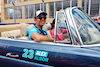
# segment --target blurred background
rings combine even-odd
[[[34,22],[33,18],[34,19],[35,12],[38,10],[43,10],[47,12],[48,13],[47,18],[47,22],[50,22],[51,23],[53,19],[54,17],[55,19],[55,12],[61,10],[63,10],[69,7],[72,7],[77,6],[82,8],[94,21],[99,23],[100,19],[99,21],[100,17],[100,0],[0,0],[0,23],[32,23]]]

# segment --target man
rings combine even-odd
[[[28,32],[29,38],[30,40],[41,41],[53,41],[53,38],[49,38],[48,35],[47,31],[44,29],[42,29],[42,28],[46,22],[46,17],[47,13],[44,11],[39,10],[39,12],[38,10],[35,14],[35,17],[34,22],[35,20],[36,24],[34,27],[30,28]]]

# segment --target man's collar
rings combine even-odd
[[[35,25],[35,27],[39,29],[40,31],[42,29],[40,29]]]

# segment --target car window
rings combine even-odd
[[[57,28],[56,33],[56,42],[66,43],[70,43],[70,39],[68,33],[67,25],[65,21],[64,13],[62,12],[63,13],[58,13],[57,16],[57,22],[56,26],[57,24],[56,30]]]
[[[76,25],[80,35],[84,45],[85,44],[95,43],[99,41],[100,43],[100,33],[98,29],[94,26],[92,21],[80,10],[78,9],[73,9],[72,12]]]

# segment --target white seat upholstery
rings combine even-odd
[[[28,35],[27,37],[28,33],[28,30],[35,25],[32,24],[27,27],[28,26],[22,26],[20,31],[21,35],[21,37],[16,38],[18,39],[28,39]],[[48,34],[48,36],[52,38],[50,33],[51,29],[51,25],[52,24],[48,23],[44,25],[43,28],[44,29],[46,29]]]
[[[44,29],[46,29],[48,34],[48,36],[52,38],[51,33],[50,35],[51,27],[52,27],[50,23],[48,23],[44,25],[43,28]]]
[[[17,27],[15,24],[16,27],[15,27],[12,25],[7,25],[8,26],[6,30],[5,26],[6,27],[6,25],[4,26],[2,26],[0,27],[5,29],[3,31],[1,28],[2,32],[0,33],[1,35],[1,37],[8,38],[10,37],[16,39],[29,39],[28,36],[28,30],[35,25],[31,24],[32,25],[27,24],[29,25],[25,24],[20,24],[18,25],[17,23]],[[47,30],[49,38],[50,36],[51,38],[50,30],[51,32],[51,24],[49,23],[46,24],[42,27]],[[12,27],[13,27],[13,28],[12,29]],[[15,29],[14,30],[14,28],[15,28]]]
[[[29,40],[28,36],[19,36],[21,37],[17,37],[17,39],[22,39]]]
[[[28,30],[35,25],[32,24],[28,26],[28,27],[24,25],[21,27],[20,33],[21,37],[17,37],[17,39],[29,39],[28,36]]]
[[[50,30],[51,30],[51,26],[52,27],[50,23],[48,23],[44,25],[43,28],[43,29]]]
[[[26,27],[24,26],[28,27],[29,25],[30,24],[22,23],[20,24],[8,25],[1,25],[0,28],[0,36],[4,38],[14,38],[15,39],[22,36],[21,33],[23,33],[19,30],[21,30],[21,27]],[[24,32],[26,31],[24,30],[23,30]],[[26,35],[25,33],[24,35]]]
[[[51,33],[50,35],[51,30],[47,30],[48,36],[48,37],[52,38]]]
[[[17,36],[20,36],[20,29],[16,29],[18,30],[13,30],[9,31],[1,32],[1,36],[5,38],[8,38],[13,37],[15,40]]]

